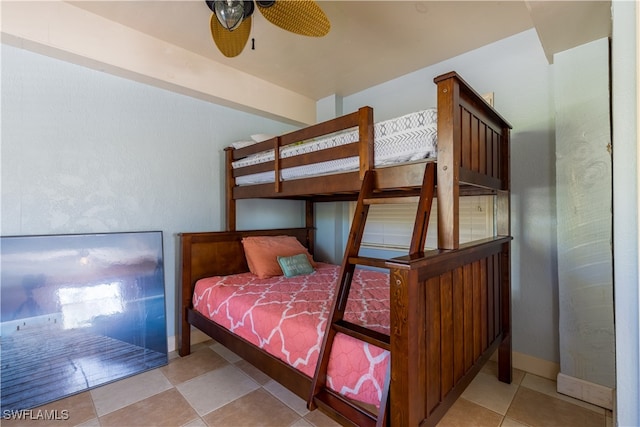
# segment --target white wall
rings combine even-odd
[[[2,44],[2,74],[1,219],[0,234],[5,235],[82,233],[154,230],[163,230],[168,336],[175,335],[176,293],[176,232],[224,230],[223,185],[224,181],[222,148],[229,143],[256,133],[280,133],[291,130],[291,126],[68,63]],[[265,210],[259,220],[268,227],[295,221],[302,225],[303,212],[297,203],[276,218]],[[241,224],[250,227],[254,222],[241,219]]]
[[[612,47],[613,143],[613,222],[615,314],[616,342],[616,421],[619,426],[640,426],[640,296],[638,288],[640,259],[638,248],[639,233],[638,182],[640,176],[638,172],[638,146],[640,142],[638,134],[639,108],[638,79],[640,75],[638,60],[640,41],[638,34],[640,15],[636,2],[614,1],[612,5],[613,27]]]
[[[615,389],[615,352],[613,308],[612,187],[609,70],[609,41],[605,38],[554,55],[555,84],[557,193],[560,355],[562,376],[558,378],[558,386],[562,391],[565,380],[576,378]]]

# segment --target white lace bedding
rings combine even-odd
[[[437,133],[437,112],[435,108],[415,112],[399,117],[379,122],[374,125],[374,163],[376,167],[436,157]],[[355,170],[359,169],[359,157],[354,157],[345,158],[289,168],[281,170],[281,180],[289,180],[303,177]],[[280,148],[280,157],[284,158],[338,146],[358,141],[358,131],[356,129],[336,134],[328,137]],[[269,150],[240,159],[232,163],[233,169],[266,162],[274,160],[274,150]],[[274,182],[274,173],[271,171],[243,176],[236,178],[236,185],[245,185],[270,182]]]

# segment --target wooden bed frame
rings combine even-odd
[[[459,396],[491,355],[498,350],[498,378],[504,382],[511,382],[510,224],[509,211],[510,194],[509,149],[510,125],[453,71],[434,79],[438,88],[438,156],[437,160],[438,250],[392,259],[385,262],[390,271],[391,359],[389,424],[396,426],[435,425]],[[311,379],[214,323],[193,309],[191,300],[196,280],[210,276],[248,272],[241,241],[243,236],[292,234],[314,253],[314,201],[356,200],[365,171],[373,168],[373,110],[366,106],[355,113],[284,135],[247,148],[227,150],[227,232],[180,233],[180,244],[182,293],[179,353],[184,356],[190,353],[190,327],[195,326],[251,363],[304,399],[310,398]],[[306,199],[306,227],[292,229],[236,231],[236,199],[257,198]],[[354,144],[234,170],[230,167],[232,161],[250,154],[339,131],[358,126],[360,140]],[[493,195],[496,201],[496,237],[459,244],[459,196],[480,194]],[[376,168],[376,189],[394,194],[420,191],[426,162]],[[354,155],[360,156],[360,171],[286,181],[278,180],[282,168]],[[274,171],[275,183],[235,186],[235,177],[266,170]],[[333,411],[332,416],[344,422],[339,413]]]

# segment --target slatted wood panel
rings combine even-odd
[[[428,373],[426,386],[427,396],[426,408],[428,413],[432,411],[437,403],[440,401],[441,378],[439,372],[444,360],[441,357],[440,339],[441,335],[441,318],[442,314],[440,300],[441,289],[438,277],[427,281],[426,286],[426,303],[429,308],[427,311],[426,322],[427,340],[426,344],[427,364],[426,368]]]
[[[501,323],[495,321],[501,310],[500,289],[501,285],[498,272],[500,255],[494,254],[425,281],[427,314],[425,328],[427,334],[426,345],[428,379],[426,408],[429,413],[435,409],[451,390],[473,366],[499,335]]]
[[[501,142],[503,140],[502,133],[502,129],[497,129],[476,116],[463,105],[459,105],[461,141],[461,145],[459,162],[460,166],[473,172],[491,177],[498,180],[504,179],[505,175],[501,168],[501,159],[504,154]]]

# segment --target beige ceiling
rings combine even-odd
[[[322,38],[304,37],[287,32],[270,23],[256,10],[250,37],[255,38],[255,49],[251,50],[251,40],[239,57],[227,58],[219,53],[210,36],[209,23],[211,12],[204,1],[183,0],[179,1],[83,1],[71,3],[81,8],[252,75],[316,100],[334,94],[345,96],[526,30],[535,26],[550,60],[554,53],[610,33],[610,1],[588,1],[319,1],[332,25],[329,34]]]
[[[322,38],[305,37],[287,32],[270,23],[256,10],[250,36],[255,39],[255,49],[251,49],[251,42],[237,58],[226,58],[217,49],[210,35],[209,24],[211,12],[203,0],[105,0],[0,0],[2,42],[116,75],[237,109],[296,124],[310,124],[316,121],[317,101],[331,95],[346,96],[529,29],[535,28],[548,59],[552,63],[553,54],[611,34],[610,1],[480,1],[379,1],[351,0],[318,2],[332,23],[330,33]]]

